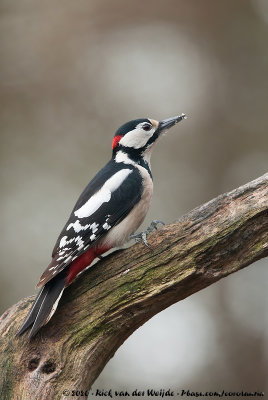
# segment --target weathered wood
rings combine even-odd
[[[189,213],[174,223],[148,236],[151,250],[142,244],[138,244],[116,254],[111,255],[99,262],[67,289],[55,315],[46,327],[29,343],[26,335],[16,339],[15,334],[31,305],[34,297],[24,299],[6,311],[0,320],[0,396],[2,400],[13,399],[29,399],[33,400],[71,398],[62,394],[64,389],[70,390],[74,389],[83,390],[88,389],[121,344],[140,326],[154,315],[174,303],[234,272],[245,267],[268,254],[268,174],[227,194],[222,195]]]

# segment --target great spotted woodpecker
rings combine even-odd
[[[186,117],[183,113],[182,115],[159,121],[151,119],[138,119],[130,121],[121,126],[115,133],[112,146],[112,158],[97,174],[83,191],[74,207],[68,220],[58,238],[52,253],[52,260],[42,275],[38,284],[41,289],[31,309],[18,333],[19,336],[32,326],[30,333],[30,338],[34,336],[42,326],[48,322],[54,313],[64,290],[76,277],[82,271],[92,263],[95,258],[100,256],[112,248],[120,246],[126,242],[142,223],[148,211],[153,191],[153,183],[150,165],[150,158],[153,147],[160,135],[165,131]],[[146,244],[146,238],[143,234],[143,238]]]

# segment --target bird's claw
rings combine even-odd
[[[148,243],[147,239],[147,235],[152,232],[152,231],[157,229],[157,225],[159,224],[164,225],[166,224],[162,221],[160,220],[153,220],[148,228],[143,232],[142,232],[135,234],[130,235],[130,238],[135,240],[136,242],[137,243],[141,241],[149,248],[151,248]]]
[[[153,220],[150,225],[147,229],[146,232],[149,233],[153,231],[153,230],[157,230],[158,229],[157,226],[159,224],[163,225],[164,227],[165,223],[163,221],[159,220]]]
[[[144,241],[143,242],[149,249],[150,247],[147,241],[147,231],[143,231],[145,232],[142,232],[135,234],[130,235],[130,239],[134,239],[136,243],[139,243],[140,241]]]

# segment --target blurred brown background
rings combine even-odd
[[[161,119],[184,112],[190,117],[174,129],[159,144],[152,157],[152,165],[155,184],[154,200],[144,227],[155,217],[170,222],[201,203],[263,174],[268,171],[267,136],[268,4],[267,0],[207,0],[83,1],[63,0],[57,1],[1,0],[0,7],[1,195],[1,257],[0,308],[1,312],[23,297],[33,294],[35,285],[49,261],[52,247],[76,199],[91,177],[110,158],[112,137],[117,127],[130,119],[145,117]],[[134,389],[161,388],[200,390],[265,390],[265,360],[267,337],[267,259],[256,264],[171,307],[154,318],[137,331],[119,350],[95,383],[94,388]]]

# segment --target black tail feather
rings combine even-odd
[[[17,333],[17,337],[23,334],[27,329],[29,329],[34,322],[38,313],[42,303],[48,291],[48,286],[43,286],[45,287],[42,287],[37,296],[23,324],[20,329]]]
[[[55,312],[65,286],[65,282],[66,274],[59,273],[54,279],[50,281],[42,288],[37,297],[31,309],[17,335],[21,335],[29,328],[33,325],[28,338],[34,337],[41,327],[47,323]]]

